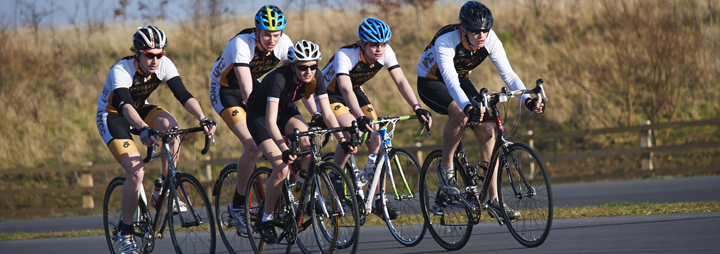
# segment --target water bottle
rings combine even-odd
[[[374,170],[375,162],[377,158],[377,154],[373,153],[369,155],[368,160],[364,167],[364,171],[365,181],[371,181],[374,175]]]
[[[294,193],[295,197],[300,197],[303,183],[304,183],[307,172],[303,170],[299,170],[297,174],[296,182],[294,186],[293,195]]]
[[[158,202],[157,202],[159,198],[161,190],[162,190],[163,180],[162,178],[158,178],[154,183],[153,192],[152,191],[151,202],[151,206],[155,208],[156,210],[158,207]]]

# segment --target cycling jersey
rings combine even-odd
[[[417,66],[416,71],[419,77],[444,82],[451,96],[462,110],[471,102],[460,86],[460,81],[466,79],[473,69],[489,57],[507,86],[512,90],[525,89],[524,85],[510,65],[503,47],[495,32],[491,28],[483,47],[473,50],[461,35],[460,24],[452,24],[440,29],[423,53]],[[528,95],[521,95],[520,100],[524,102]]]
[[[248,118],[252,115],[256,116],[261,115],[265,115],[266,109],[267,101],[277,102],[279,111],[281,111],[305,96],[307,86],[312,86],[312,84],[302,83],[298,83],[292,65],[285,65],[269,73],[263,80],[260,86],[252,92],[248,99]],[[322,82],[317,82],[314,91],[316,101],[328,97],[324,83]],[[319,77],[317,72],[315,77]],[[312,81],[317,81],[317,78]]]
[[[248,129],[258,147],[262,142],[271,138],[266,122],[266,117],[267,101],[278,102],[278,114],[276,122],[278,128],[282,131],[290,118],[300,114],[294,102],[304,97],[306,92],[306,88],[315,86],[314,91],[316,101],[328,97],[325,87],[321,79],[320,72],[316,72],[316,76],[311,83],[299,83],[295,77],[292,65],[285,65],[269,73],[263,80],[260,86],[252,92],[248,99],[248,114],[247,121]]]
[[[344,75],[348,75],[353,86],[353,90],[357,89],[374,76],[383,66],[387,66],[388,71],[400,67],[395,54],[390,45],[386,46],[385,52],[382,58],[378,60],[372,59],[369,60],[365,58],[361,48],[358,44],[352,44],[341,48],[330,60],[327,66],[322,70],[322,74],[327,87],[328,93],[332,93],[339,94],[340,92],[337,82],[337,76]]]
[[[138,152],[130,132],[131,126],[122,112],[122,105],[131,103],[141,117],[151,129],[155,118],[159,114],[168,112],[161,108],[153,105],[147,104],[146,100],[162,81],[166,82],[177,99],[184,105],[192,96],[185,88],[172,61],[166,57],[161,57],[157,72],[147,75],[139,70],[134,56],[128,56],[117,62],[109,71],[104,87],[97,101],[96,123],[99,133],[115,158],[119,162],[127,155]]]
[[[226,124],[231,128],[241,121],[245,120],[246,114],[245,103],[239,90],[239,81],[234,70],[234,66],[245,66],[249,67],[254,88],[259,84],[259,78],[277,66],[280,61],[287,60],[287,49],[293,45],[289,37],[283,33],[280,38],[275,48],[271,51],[264,50],[258,39],[254,28],[248,28],[239,33],[229,41],[219,58],[216,61],[211,72],[211,85],[210,98],[211,104],[215,110],[223,119]]]

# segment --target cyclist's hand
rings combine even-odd
[[[323,129],[327,129],[327,125],[325,124],[324,119],[321,113],[319,112],[313,113],[311,121],[309,125],[311,126],[315,126],[319,127]]]
[[[282,161],[287,164],[289,164],[293,162],[297,157],[297,156],[292,155],[290,150],[286,150],[282,152]]]
[[[350,141],[343,141],[345,142],[341,142],[340,145],[343,150],[345,154],[356,154],[357,152],[357,147],[354,142]]]
[[[157,141],[156,135],[157,131],[146,126],[141,129],[140,130],[140,135],[141,143],[149,147],[155,144],[159,145]]]
[[[370,130],[373,130],[372,125],[372,119],[368,118],[365,116],[361,116],[356,119],[359,131],[366,132]]]
[[[468,117],[468,121],[479,122],[480,122],[483,117],[484,111],[481,106],[479,109],[478,107],[474,107],[471,105],[467,105],[469,106],[466,106],[464,111],[465,113]]]
[[[545,103],[539,103],[537,98],[532,99],[528,98],[525,103],[526,107],[532,112],[537,113],[535,114],[540,114],[544,113],[545,107]]]
[[[431,113],[425,109],[419,108],[415,110],[415,114],[416,114],[420,123],[425,124],[426,124],[428,128],[431,127],[432,123]]]
[[[213,120],[206,118],[202,118],[204,119],[200,120],[200,126],[203,126],[204,128],[204,134],[207,136],[214,134],[214,133],[216,129],[216,124]]]

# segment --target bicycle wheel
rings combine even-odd
[[[111,253],[115,254],[120,245],[121,235],[120,236],[122,219],[121,199],[122,187],[126,179],[125,177],[117,177],[109,183],[105,193],[103,205],[103,220],[106,240]],[[152,235],[151,230],[151,218],[146,205],[140,199],[137,208],[133,216],[134,233],[139,248],[143,248],[152,249],[152,241],[146,245],[147,241],[151,241],[149,236]]]
[[[425,222],[422,216],[419,191],[420,168],[419,164],[413,155],[407,150],[400,148],[394,148],[388,153],[389,157],[390,165],[384,164],[384,172],[391,172],[387,176],[392,175],[394,186],[390,182],[389,177],[386,177],[386,188],[385,195],[388,201],[383,207],[386,223],[391,233],[400,244],[410,247],[419,244],[423,237],[426,231],[426,227]],[[387,206],[392,206],[396,208],[398,212],[398,218],[390,220]]]
[[[214,253],[216,244],[215,225],[211,204],[200,182],[191,175],[184,173],[178,173],[175,177],[175,193],[170,188],[167,200],[168,206],[168,214],[172,213],[174,216],[168,216],[168,221],[169,229],[174,246],[177,253]],[[181,203],[178,209],[174,209],[175,199],[175,194]],[[183,202],[187,206],[187,210],[183,212],[180,208]],[[180,210],[180,212],[170,212],[175,210]]]
[[[515,239],[521,244],[527,247],[537,247],[545,241],[550,231],[553,215],[552,195],[550,182],[545,168],[538,156],[529,146],[519,143],[515,143],[507,148],[508,153],[504,154],[499,164],[504,169],[506,177],[498,177],[499,197],[500,202],[515,210],[520,212],[521,216],[510,223],[506,223],[509,230]],[[503,208],[503,219],[508,217]],[[503,176],[503,170],[499,170],[499,176]]]
[[[215,204],[215,216],[221,238],[229,253],[248,253],[253,251],[247,238],[247,234],[238,233],[236,226],[236,222],[234,221],[230,211],[237,186],[236,184],[237,178],[237,163],[231,163],[224,167],[216,181],[214,190]]]
[[[317,238],[318,243],[323,253],[328,253],[332,252],[334,248],[348,252],[353,253],[357,252],[359,237],[359,213],[357,199],[353,185],[349,178],[336,163],[324,162],[319,168],[316,184],[317,192],[319,195],[318,199],[324,204],[327,214],[323,213],[322,208],[316,206],[316,209],[312,209],[313,225]]]
[[[473,225],[471,221],[472,211],[455,198],[447,196],[438,189],[439,181],[437,169],[442,159],[442,150],[435,150],[428,155],[424,163],[420,173],[420,201],[422,214],[429,231],[438,244],[447,250],[458,250],[465,246],[468,241],[471,234]],[[466,195],[464,174],[456,173],[460,195]],[[455,170],[459,167],[455,165]]]
[[[359,194],[358,186],[354,183],[358,182],[356,178],[361,176],[359,175],[356,176],[352,169],[350,162],[354,155],[351,155],[350,159],[346,162],[344,166],[343,171],[347,176],[355,189],[356,199],[358,200],[359,216],[360,227],[364,225],[367,218],[366,212],[364,208],[364,198],[367,199],[369,194],[365,193],[363,197]],[[324,154],[322,158],[324,162],[334,162],[334,152],[329,152],[331,153]],[[363,188],[369,187],[366,184]],[[339,166],[339,164],[335,163],[336,164]]]
[[[254,253],[291,253],[292,245],[288,244],[286,240],[282,239],[280,243],[274,244],[268,244],[262,241],[259,232],[254,229],[255,222],[258,222],[263,215],[265,203],[265,189],[267,181],[273,170],[266,167],[258,167],[250,176],[246,189],[246,212],[245,216],[248,233],[248,237],[251,246]],[[277,204],[274,216],[275,220],[280,220],[285,217],[286,213],[284,207],[284,195],[281,194]],[[279,235],[284,230],[276,227],[276,234]]]

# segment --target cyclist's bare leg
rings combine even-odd
[[[233,126],[232,131],[239,139],[243,145],[244,151],[238,161],[237,172],[237,188],[236,192],[241,195],[245,196],[246,184],[255,166],[255,161],[260,152],[252,138],[248,129],[246,120],[242,120]]]
[[[489,161],[491,157],[492,150],[495,143],[494,130],[492,123],[485,122],[484,124],[473,126],[473,131],[479,143],[481,149],[480,153],[481,157],[481,161]],[[497,198],[497,185],[496,181],[497,173],[495,173],[490,181],[489,193],[490,200]],[[495,172],[497,172],[497,163],[495,163]]]
[[[295,128],[299,129],[300,132],[304,132],[308,130],[308,126],[304,119],[300,115],[296,115],[290,119],[285,126],[285,133],[289,134],[293,133]],[[300,138],[299,146],[299,150],[303,151],[310,149],[310,145],[309,138],[306,136]],[[308,170],[309,166],[311,154],[307,154],[300,157],[301,161],[301,170]]]
[[[453,100],[448,107],[449,119],[446,124],[443,133],[443,158],[440,166],[449,167],[453,165],[453,160],[452,156],[460,141],[463,135],[464,127],[468,119],[467,115],[461,110],[457,104]]]
[[[271,164],[273,169],[271,174],[266,183],[265,208],[264,212],[267,214],[272,214],[275,207],[274,205],[277,201],[281,191],[280,185],[287,176],[288,172],[288,165],[282,161],[282,152],[272,139],[269,139],[262,142],[258,147]]]
[[[153,129],[160,131],[166,131],[179,125],[176,120],[171,114],[163,112],[157,115],[153,120]],[[173,153],[173,160],[176,166],[179,153],[179,146],[178,137],[174,137],[170,139],[169,138],[168,143]],[[168,172],[168,162],[166,157],[162,155],[161,160],[161,175],[166,176]]]
[[[143,180],[145,169],[145,165],[139,153],[132,153],[123,158],[120,162],[126,173],[126,179],[123,185],[121,194],[122,196],[122,221],[127,224],[132,224],[134,214],[137,206],[140,193],[140,184]]]
[[[336,147],[335,151],[335,155],[334,162],[338,165],[345,165],[345,164],[351,155],[345,153],[339,143]],[[340,115],[337,119],[340,126],[350,126],[352,125],[352,121],[356,120],[353,115],[349,113],[345,113],[345,114]],[[345,132],[344,133],[345,136],[349,136],[349,133]]]

